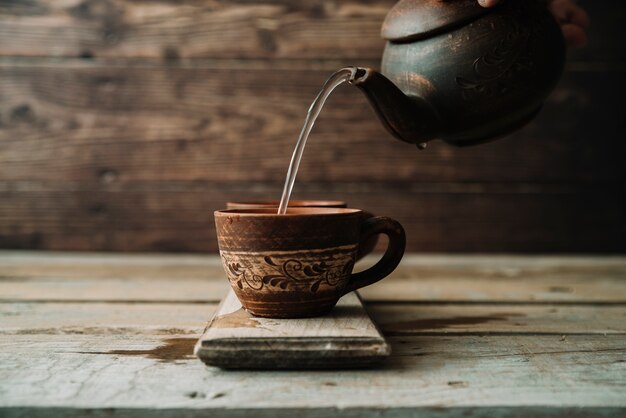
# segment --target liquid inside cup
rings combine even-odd
[[[274,215],[278,217],[293,215],[295,216],[300,215],[324,215],[347,214],[362,212],[361,210],[356,209],[325,207],[288,207],[286,215],[278,215],[275,207],[262,208],[231,209],[222,210],[216,212],[216,216],[232,214],[238,214],[246,216],[263,215]]]
[[[293,200],[289,202],[289,207],[320,207],[343,208],[347,207],[347,202],[331,200]],[[259,208],[279,208],[279,201],[248,201],[246,202],[227,202],[227,209],[236,209]]]

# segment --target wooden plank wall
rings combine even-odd
[[[212,213],[228,200],[277,199],[289,158],[308,105],[327,76],[342,65],[378,66],[383,44],[377,35],[381,21],[395,0],[149,0],[0,0],[0,248],[142,251],[216,251]],[[331,98],[310,140],[295,192],[296,197],[338,199],[399,219],[406,226],[410,251],[525,252],[622,252],[626,250],[624,141],[626,53],[624,49],[626,8],[625,2],[581,0],[592,16],[591,42],[585,50],[572,52],[564,79],[535,122],[505,140],[463,150],[433,142],[425,152],[391,139],[375,119],[362,94],[346,85]]]

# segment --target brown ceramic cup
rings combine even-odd
[[[335,208],[289,208],[286,215],[277,215],[274,208],[224,210],[215,212],[218,243],[224,268],[233,289],[245,310],[256,316],[278,318],[291,318],[319,316],[328,313],[343,295],[383,279],[397,267],[403,255],[405,247],[405,234],[401,225],[395,220],[385,217],[364,217],[363,212],[357,209]],[[389,237],[387,249],[381,260],[367,270],[352,275],[359,244],[373,236],[382,233]]]
[[[328,200],[290,200],[288,205],[290,208],[297,207],[311,207],[334,208],[348,208],[347,203],[342,201]],[[280,201],[248,201],[246,202],[227,202],[227,209],[243,209],[266,208],[278,208]],[[372,252],[375,248],[378,241],[378,236],[373,236],[369,239],[361,243],[360,242],[357,258],[359,260]],[[375,216],[370,212],[363,210],[363,216],[367,218]]]

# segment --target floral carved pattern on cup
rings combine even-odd
[[[322,284],[333,288],[350,275],[355,262],[356,251],[353,249],[332,260],[306,259],[311,257],[304,257],[300,259],[294,258],[295,254],[291,254],[287,257],[278,257],[271,255],[258,255],[253,257],[227,254],[222,251],[222,258],[230,280],[232,284],[240,289],[247,287],[254,290],[285,290],[297,288],[316,293]]]

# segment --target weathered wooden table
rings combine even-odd
[[[216,256],[144,256],[0,252],[0,417],[71,416],[176,417],[217,416],[240,417],[325,417],[340,413],[343,417],[478,416],[626,416],[626,257],[407,256],[393,277],[362,291],[368,309],[391,342],[393,353],[381,369],[347,371],[273,372],[224,371],[206,367],[190,352],[220,298],[226,293],[227,284]]]

